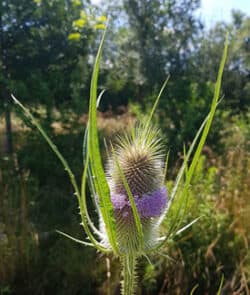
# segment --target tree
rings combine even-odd
[[[160,0],[146,1],[124,0],[124,5],[127,12],[131,31],[133,32],[133,38],[130,44],[139,53],[140,71],[144,77],[145,81],[141,88],[145,90],[140,92],[143,97],[144,105],[152,105],[152,98],[155,99],[157,93],[169,73],[170,75],[170,81],[168,82],[167,89],[162,96],[158,110],[160,124],[168,140],[168,144],[172,151],[177,151],[182,149],[183,141],[187,142],[190,141],[201,120],[202,115],[197,115],[198,99],[200,103],[204,97],[198,98],[198,93],[193,93],[197,87],[192,82],[194,68],[192,63],[193,55],[198,49],[197,41],[202,32],[203,26],[195,12],[199,7],[201,1],[195,0],[186,0],[180,1],[172,0],[164,1]]]
[[[11,129],[11,114],[10,93],[13,93],[35,107],[39,104],[45,106],[48,125],[51,123],[51,114],[53,106],[60,107],[64,102],[73,101],[75,96],[80,97],[80,93],[83,94],[84,86],[84,80],[80,75],[76,76],[74,72],[76,68],[80,68],[85,71],[85,79],[87,79],[88,71],[87,59],[88,47],[92,39],[93,29],[87,19],[86,11],[89,4],[74,0],[2,0],[0,6],[0,31],[1,35],[0,40],[0,61],[1,69],[0,73],[1,99],[1,112],[5,112],[6,124],[6,134],[7,150],[10,154],[12,150]],[[78,92],[72,90],[74,86],[80,84]],[[75,35],[77,39],[71,37]]]
[[[128,15],[130,26],[134,34],[134,45],[137,49],[140,55],[141,63],[141,70],[150,85],[159,85],[169,72],[172,75],[178,75],[186,69],[187,65],[187,61],[194,45],[193,41],[195,37],[199,32],[201,25],[199,21],[194,14],[195,10],[199,7],[200,0],[186,0],[178,1],[174,0],[164,1],[160,0],[146,1],[124,0],[124,5]]]
[[[206,83],[207,79],[211,81],[215,79],[216,69],[214,65],[218,64],[220,57],[220,50],[223,46],[226,32],[229,32],[230,43],[229,50],[228,61],[226,66],[223,86],[222,91],[225,97],[223,103],[232,115],[233,114],[248,110],[250,103],[250,72],[249,68],[250,64],[250,41],[249,37],[250,25],[250,18],[239,11],[232,11],[232,22],[227,24],[223,23],[217,23],[200,42],[200,48],[196,56],[194,63],[197,69],[196,78],[202,84]]]

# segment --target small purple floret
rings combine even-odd
[[[167,203],[167,191],[165,187],[162,187],[157,190],[153,192],[147,194],[143,194],[142,197],[134,196],[135,203],[140,217],[145,218],[156,217],[161,215],[164,211],[166,207]],[[126,195],[118,194],[112,194],[111,196],[111,200],[115,210],[121,210],[126,208],[131,210],[131,206],[129,201]]]
[[[114,207],[116,209],[120,210],[125,207],[128,203],[126,195],[120,194],[112,194],[111,196],[111,200]]]
[[[164,211],[166,207],[167,201],[167,191],[165,187],[161,187],[161,188],[149,194],[143,195],[142,198],[135,199],[135,201],[139,215],[142,217],[156,217],[161,215]]]

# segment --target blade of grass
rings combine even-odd
[[[174,200],[177,193],[180,188],[180,184],[186,170],[186,166],[190,158],[196,144],[208,120],[211,113],[209,111],[209,113],[202,123],[198,131],[195,136],[186,156],[184,159],[183,163],[179,171],[176,179],[175,184],[172,190],[170,198],[166,209],[164,214],[162,216],[159,221],[159,224],[163,222],[164,219]],[[217,104],[216,108],[217,107],[221,101],[221,99]],[[175,223],[176,222],[171,223],[174,225]],[[175,220],[177,219],[176,217]]]
[[[183,148],[183,152],[184,162],[188,163],[188,162],[186,159],[186,147],[184,143]],[[187,176],[188,168],[188,164],[185,166],[185,176]]]
[[[87,170],[87,174],[86,176],[83,172],[81,186],[81,200],[82,206],[83,206],[86,213],[86,216],[88,223],[95,234],[99,236],[101,239],[103,236],[103,235],[96,227],[92,221],[88,213],[87,205],[86,200],[86,184],[84,180],[84,177],[86,177],[88,181],[89,185],[90,193],[93,199],[96,195],[94,187],[94,184],[92,180],[92,176],[91,171],[89,166],[88,164]],[[87,162],[85,159],[85,166],[88,161],[89,163],[89,158]],[[95,203],[97,209],[97,205],[95,201]]]
[[[108,249],[102,245],[97,241],[96,241],[88,227],[88,222],[90,218],[87,217],[89,217],[87,209],[86,200],[86,188],[87,176],[89,157],[89,153],[87,150],[87,156],[83,173],[82,177],[81,192],[82,194],[79,203],[80,207],[80,211],[82,219],[82,224],[90,240],[95,246],[97,249],[103,252],[109,252],[109,249]],[[83,211],[86,214],[82,214]]]
[[[93,175],[91,171],[91,167],[89,165],[88,170],[88,174],[87,172],[88,178],[88,182],[91,194],[91,195],[95,200],[96,192],[94,186],[93,180],[92,179]],[[83,148],[83,161],[85,164],[86,159],[87,149],[87,144],[88,134],[89,124],[88,122],[84,133]],[[102,90],[97,99],[97,108],[98,108],[100,101],[105,91],[105,90],[106,89]]]
[[[92,170],[94,187],[96,191],[98,198],[100,210],[105,226],[106,231],[110,244],[116,255],[119,255],[119,249],[117,243],[116,225],[115,222],[113,206],[110,197],[110,192],[109,188],[102,163],[99,145],[97,130],[97,113],[96,109],[97,105],[97,85],[99,69],[101,55],[106,32],[105,30],[101,41],[95,61],[91,82],[90,93],[89,118],[89,127],[87,143],[87,149],[89,153],[90,165]]]
[[[204,120],[201,125],[194,138],[186,156],[186,160],[185,158],[176,178],[175,184],[172,190],[171,194],[166,211],[165,212],[160,220],[160,224],[163,220],[167,212],[171,206],[174,200],[180,185],[180,183],[184,175],[185,169],[186,166],[190,158],[196,144],[204,128],[204,127],[208,120],[211,113],[210,111],[209,113]],[[217,103],[216,107],[218,106],[222,99]]]
[[[186,193],[186,194],[181,197],[180,196],[179,204],[176,215],[175,216],[175,220],[174,227],[171,228],[178,228],[181,223],[183,217],[186,211],[188,204],[188,193]],[[184,173],[185,177],[187,177],[188,169],[188,159],[186,159],[186,149],[184,144],[183,153],[185,166],[184,167]],[[180,219],[179,218],[181,211],[183,211],[183,212]],[[178,224],[177,222],[178,220]]]

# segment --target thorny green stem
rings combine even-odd
[[[122,291],[122,295],[131,295],[135,294],[136,280],[136,273],[135,269],[136,265],[136,258],[135,254],[131,253],[127,253],[129,254],[123,256],[122,259],[123,272]]]

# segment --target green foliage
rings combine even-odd
[[[1,195],[0,218],[0,275],[1,287],[4,291],[9,285],[10,295],[17,290],[26,294],[32,294],[36,289],[36,294],[50,293],[57,294],[90,294],[101,285],[105,277],[104,263],[91,271],[86,266],[95,263],[96,259],[100,259],[93,250],[79,247],[56,233],[54,229],[60,229],[82,239],[82,233],[79,226],[79,211],[73,195],[73,191],[59,163],[53,160],[53,155],[40,136],[28,132],[20,138],[23,147],[18,151],[18,162],[19,171],[8,161],[1,159],[0,166],[1,179],[0,184]],[[54,140],[62,149],[66,156],[71,158],[75,173],[80,177],[82,165],[80,149],[76,154],[76,146],[81,145],[81,135],[77,134],[67,134],[53,135]],[[87,205],[92,207],[91,203]]]
[[[88,106],[90,80],[93,56],[99,41],[95,34],[104,28],[106,19],[101,16],[110,13],[112,17],[100,72],[100,86],[107,89],[100,107],[107,112],[101,115],[101,128],[109,138],[117,128],[124,128],[133,118],[130,113],[118,116],[128,110],[140,118],[150,113],[160,85],[170,71],[171,77],[156,113],[155,120],[163,130],[162,135],[170,148],[169,177],[173,178],[180,163],[172,163],[182,151],[184,142],[188,146],[206,114],[213,92],[213,84],[226,30],[230,32],[230,47],[221,96],[224,96],[204,151],[208,158],[200,161],[188,190],[190,198],[187,209],[188,213],[179,226],[187,225],[197,217],[204,216],[187,231],[179,234],[174,242],[169,241],[165,251],[171,258],[152,258],[153,265],[147,265],[145,276],[138,271],[143,278],[144,294],[153,294],[162,289],[174,294],[185,292],[189,294],[194,285],[200,284],[193,294],[217,293],[221,279],[221,273],[226,274],[221,293],[248,292],[250,271],[246,245],[249,241],[250,223],[249,190],[249,121],[249,17],[240,12],[233,12],[233,21],[228,24],[217,24],[208,32],[202,30],[198,17],[194,13],[199,6],[199,1],[140,1],[124,0],[125,10],[120,2],[107,1],[99,8],[78,0],[61,1],[55,0],[3,0],[0,4],[0,68],[0,115],[8,108],[8,100],[10,91],[28,103],[35,115],[43,124],[55,143],[70,160],[76,179],[80,179],[82,171],[81,139],[83,134],[81,124],[86,122],[85,115],[78,121],[79,116]],[[104,263],[99,263],[93,271],[87,271],[85,265],[96,263],[94,251],[83,249],[54,233],[55,229],[65,231],[82,240],[83,233],[79,231],[79,215],[72,189],[64,172],[40,137],[19,127],[14,137],[18,161],[7,160],[0,154],[0,294],[12,294],[18,291],[27,294],[48,294],[89,294],[101,292],[106,285]],[[113,265],[111,271],[113,285],[118,284],[119,266]],[[98,219],[92,203],[87,200],[91,218]],[[57,116],[62,122],[57,123],[60,127],[55,134],[51,124]],[[2,121],[0,121],[0,141],[2,149]],[[178,211],[178,201],[173,208],[173,213]],[[112,116],[113,109],[117,114],[114,120]],[[106,128],[112,122],[112,127]]]
[[[33,225],[29,218],[29,210],[33,201],[33,196],[36,192],[36,183],[34,178],[30,177],[27,171],[20,170],[19,162],[17,160],[14,162],[6,157],[0,159],[0,193],[1,197],[0,202],[0,290],[1,294],[11,294],[14,288],[12,284],[16,279],[17,274],[20,273],[20,279],[24,278],[28,271],[28,266],[32,263],[35,246],[35,230]]]
[[[18,156],[21,167],[28,169],[34,178],[38,180],[39,189],[35,195],[35,205],[32,211],[33,219],[41,230],[45,230],[43,226],[48,227],[48,225],[57,229],[57,224],[63,224],[69,220],[71,215],[76,211],[73,195],[74,192],[67,181],[67,177],[64,170],[60,168],[60,164],[54,160],[53,156],[41,137],[36,134],[30,133],[23,139],[26,143],[18,153]],[[81,152],[77,152],[76,146],[82,143],[78,133],[71,135],[67,134],[55,135],[53,136],[55,144],[63,147],[62,150],[71,159],[76,175],[80,176],[81,170],[81,163],[78,158],[81,158]],[[39,212],[45,212],[41,216]],[[64,212],[63,214],[59,214],[59,212]]]
[[[11,0],[2,2],[0,15],[1,21],[0,26],[1,36],[1,63],[4,70],[0,74],[0,80],[7,94],[1,93],[1,96],[9,96],[10,91],[19,96],[25,97],[26,101],[34,105],[41,104],[45,105],[47,109],[47,119],[51,120],[51,109],[54,107],[61,108],[63,104],[67,103],[70,101],[76,101],[85,94],[83,76],[75,75],[74,72],[77,68],[85,72],[85,76],[89,77],[86,55],[88,45],[91,41],[94,34],[91,24],[87,23],[81,30],[81,39],[78,43],[70,42],[67,37],[72,28],[72,22],[87,8],[87,4],[77,6],[71,1],[58,1],[44,0],[39,2],[31,1],[20,1]],[[84,63],[80,62],[84,57]],[[71,89],[76,88],[74,92]],[[6,99],[9,97],[1,97]]]
[[[75,176],[65,159],[59,151],[57,147],[47,134],[40,124],[34,117],[29,110],[25,107],[12,95],[13,100],[21,109],[26,118],[36,127],[42,136],[61,163],[67,173],[75,193],[78,202],[82,224],[86,234],[90,241],[92,246],[98,250],[104,252],[108,252],[110,244],[113,253],[123,259],[123,280],[122,294],[127,295],[132,295],[135,290],[134,286],[135,274],[134,272],[136,259],[141,253],[143,246],[147,242],[143,238],[143,222],[139,217],[135,203],[134,197],[131,192],[125,176],[118,162],[114,149],[112,151],[113,156],[124,187],[129,197],[138,237],[138,249],[127,248],[124,254],[120,252],[117,227],[115,220],[113,207],[110,196],[110,190],[104,170],[101,155],[97,130],[97,108],[99,101],[97,97],[97,86],[101,55],[106,31],[105,31],[102,37],[96,57],[94,65],[90,88],[89,117],[85,138],[83,144],[83,150],[86,154],[84,161],[84,166],[80,191],[78,187]],[[148,251],[152,251],[160,249],[168,242],[169,238],[178,234],[193,224],[197,219],[190,222],[179,231],[177,228],[185,216],[188,202],[187,192],[211,126],[219,98],[222,77],[227,55],[228,45],[228,37],[227,35],[222,57],[218,71],[212,103],[207,117],[199,129],[187,154],[181,167],[169,201],[167,218],[172,213],[172,203],[175,199],[176,194],[179,194],[179,203],[185,203],[180,205],[171,220],[169,232],[164,239]],[[90,181],[94,194],[93,199],[97,194],[98,200],[98,208],[100,211],[100,218],[104,225],[108,243],[106,247],[105,243],[105,238],[98,242],[93,235],[98,232],[89,216],[86,201],[86,189],[87,175],[90,176]],[[168,81],[168,78],[164,83],[158,95],[148,118],[140,136],[146,140],[146,142],[141,142],[142,146],[148,143],[150,148],[158,144],[157,138],[153,139],[153,133],[148,131],[153,116],[161,95]],[[165,215],[161,215],[156,225],[160,226]],[[189,167],[187,163],[193,151],[194,155]],[[77,241],[79,240],[62,233],[65,237],[69,237],[72,240]],[[185,177],[183,188],[181,187],[184,173]],[[88,245],[86,242],[78,241],[83,244]],[[198,142],[195,150],[196,141]],[[139,137],[139,144],[141,140]]]
[[[190,43],[199,29],[199,21],[194,16],[194,12],[199,6],[199,1],[194,0],[186,1],[170,1],[164,2],[156,0],[152,1],[143,1],[125,0],[124,3],[128,16],[130,25],[134,34],[133,43],[140,55],[140,63],[141,71],[148,82],[154,87],[159,85],[166,75],[166,72],[175,75],[181,72],[185,67],[189,50]],[[180,17],[182,21],[179,21]]]
[[[234,114],[238,113],[241,111],[246,111],[250,103],[249,64],[250,60],[249,55],[249,41],[250,17],[238,11],[233,11],[232,14],[233,21],[227,24],[221,23],[216,24],[208,33],[206,37],[200,40],[201,47],[196,56],[193,57],[196,68],[197,77],[200,84],[203,85],[207,80],[211,81],[215,74],[214,64],[219,61],[220,57],[218,51],[223,42],[223,37],[226,31],[230,32],[229,39],[230,37],[230,48],[228,56],[229,61],[225,69],[225,83],[223,84],[222,91],[225,97],[223,103],[230,112]],[[204,77],[203,73],[206,73]]]
[[[233,185],[235,191],[246,185],[249,187],[248,180],[248,174],[244,168],[240,168],[235,172],[231,166],[230,161],[224,162],[225,167],[222,165],[217,166],[209,165],[208,160],[203,156],[196,168],[194,177],[189,192],[189,200],[186,214],[183,220],[183,225],[187,224],[196,217],[201,216],[201,219],[196,223],[191,228],[177,236],[174,241],[170,241],[166,247],[165,251],[169,258],[152,259],[153,264],[150,269],[146,268],[144,278],[145,294],[151,294],[146,290],[153,289],[155,293],[159,289],[170,294],[178,294],[178,290],[182,289],[182,294],[189,294],[192,286],[198,284],[195,294],[204,294],[207,292],[215,295],[218,290],[222,274],[224,274],[225,278],[222,288],[222,292],[229,294],[241,290],[248,290],[249,286],[249,262],[247,262],[248,250],[246,242],[250,237],[247,233],[248,221],[237,223],[243,218],[244,214],[240,204],[245,203],[248,197],[248,193],[242,193],[234,201],[230,194],[230,189],[234,182],[234,175],[241,175],[241,182]],[[178,210],[178,197],[170,216],[170,220],[173,218]],[[166,228],[170,228],[171,222],[167,219],[165,225]],[[246,156],[242,165],[249,165]],[[223,172],[225,168],[230,172],[226,176]],[[152,278],[147,280],[149,270]],[[229,213],[230,207],[236,211]],[[172,183],[170,181],[167,186],[172,187]],[[236,202],[232,207],[230,202]],[[223,186],[223,182],[228,184]]]
[[[232,123],[228,123],[226,129],[222,131],[225,146],[229,147],[228,153],[219,158],[213,154],[208,154],[208,159],[202,157],[197,166],[191,186],[189,190],[190,202],[188,206],[188,213],[183,221],[183,226],[198,216],[203,217],[189,229],[168,243],[164,252],[169,256],[150,256],[151,264],[146,261],[138,265],[138,274],[142,279],[143,294],[157,294],[161,288],[171,295],[178,294],[178,289],[189,294],[193,286],[200,284],[193,294],[203,294],[207,291],[212,294],[216,294],[221,280],[221,273],[225,275],[222,291],[229,295],[232,291],[229,282],[234,282],[233,290],[246,289],[244,275],[247,281],[250,274],[246,243],[249,239],[249,209],[246,205],[249,198],[249,124],[248,119],[240,118],[232,118]],[[53,155],[40,136],[29,132],[20,137],[19,165],[23,172],[29,172],[27,187],[29,194],[25,194],[31,203],[27,204],[28,216],[27,222],[39,237],[39,247],[34,240],[28,240],[31,247],[29,267],[30,271],[27,273],[23,262],[16,264],[17,252],[13,236],[16,231],[16,224],[8,234],[8,238],[11,242],[11,253],[7,260],[2,260],[0,269],[5,270],[6,274],[4,280],[1,272],[1,280],[12,290],[25,290],[25,294],[33,294],[34,288],[38,287],[39,292],[53,292],[57,294],[74,294],[81,292],[92,293],[99,288],[105,288],[105,267],[104,262],[96,261],[94,250],[83,248],[54,233],[55,228],[62,230],[82,239],[82,234],[79,229],[79,220],[78,211],[72,190],[65,174],[62,170],[59,162],[53,161]],[[53,135],[54,141],[62,150],[66,157],[71,159],[75,174],[81,176],[81,152],[78,148],[81,143],[82,133]],[[19,196],[15,174],[9,174],[13,170],[5,160],[1,164],[1,172],[5,175],[1,183],[1,196],[8,197],[9,206],[13,203],[15,192],[17,200]],[[19,209],[18,201],[15,201],[17,208],[4,206],[4,215],[0,214],[1,218],[5,215],[13,223],[12,217]],[[118,283],[117,273],[121,271],[118,265],[112,263],[111,274],[114,290]],[[26,280],[16,281],[14,277],[21,272],[29,282],[30,289],[27,289]],[[96,264],[95,270],[85,272],[86,267],[89,263]],[[12,189],[8,191],[8,195],[2,193],[3,185]],[[171,193],[172,183],[168,181],[168,188]],[[7,262],[12,274],[8,270],[3,261]],[[57,281],[64,281],[63,285],[59,286]],[[5,251],[0,253],[6,255],[10,252]],[[163,228],[169,227],[167,222]]]

